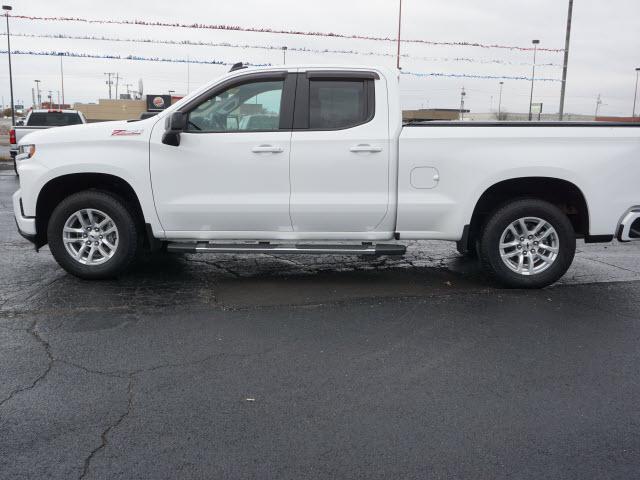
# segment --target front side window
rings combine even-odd
[[[281,104],[284,85],[284,80],[275,80],[273,81],[259,81],[232,87],[206,100],[188,114],[187,131],[196,132],[231,132],[254,131],[279,131],[280,124]]]
[[[342,129],[348,128],[365,123],[369,118],[372,112],[368,112],[367,80],[312,80],[309,83],[309,128],[321,130]]]

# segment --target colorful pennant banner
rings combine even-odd
[[[177,23],[131,19],[90,19],[78,17],[15,15],[11,18],[35,21],[62,22],[78,22],[92,24],[132,25],[162,27],[197,29],[213,30],[234,31],[318,37],[338,38],[375,41],[396,42],[398,38],[365,35],[328,32],[320,32],[264,28],[217,24],[185,23]],[[436,41],[421,39],[402,39],[402,42],[440,46],[463,47],[474,47],[488,49],[501,49],[517,51],[532,51],[533,47],[525,47],[519,46],[462,41],[456,42]],[[537,51],[554,52],[564,52],[564,49],[540,47]]]
[[[127,56],[104,54],[95,54],[65,51],[45,51],[11,50],[12,55],[54,56],[62,56],[66,57],[140,61],[145,61],[175,63],[208,64],[209,65],[231,65],[236,62],[231,62],[215,59],[209,60],[187,59],[159,57],[150,57],[134,55],[125,55]],[[531,81],[531,77],[521,76],[503,76],[495,75],[465,74],[430,72],[426,73],[403,71],[402,74],[419,77],[437,77],[460,78],[498,80],[514,80]],[[550,82],[560,82],[561,80],[550,78],[536,78],[535,81]],[[268,66],[272,64],[246,64],[253,66]],[[0,54],[6,54],[8,50],[0,50]]]
[[[200,41],[141,38],[127,38],[99,35],[71,35],[59,33],[51,34],[21,33],[13,33],[11,37],[42,38],[83,40],[140,43],[145,44],[185,45],[194,46],[217,47],[247,49],[256,49],[276,51],[281,51],[282,46],[276,45]],[[522,62],[515,62],[497,59],[477,59],[466,57],[439,57],[417,56],[405,54],[400,56],[407,59],[419,60],[431,62],[445,62],[468,63],[520,66],[531,67],[532,63]],[[287,47],[288,51],[313,54],[338,54],[362,56],[374,56],[395,58],[395,54],[370,51],[362,51],[350,49],[319,49],[303,47]],[[536,67],[561,67],[562,65],[551,63],[537,63]]]

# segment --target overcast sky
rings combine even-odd
[[[68,16],[96,19],[136,19],[167,22],[219,24],[392,37],[396,36],[398,0],[269,0],[184,0],[180,2],[147,1],[13,0],[15,15]],[[574,23],[568,81],[567,112],[594,114],[598,94],[602,95],[601,114],[631,116],[636,67],[640,67],[640,0],[575,0]],[[451,42],[462,41],[530,47],[532,38],[540,39],[542,48],[563,48],[568,0],[404,0],[403,38]],[[98,35],[112,38],[185,40],[312,48],[393,54],[396,48],[393,42],[177,28],[89,24],[11,19],[11,34],[35,34]],[[109,96],[103,72],[116,72],[135,89],[141,77],[146,93],[185,92],[226,72],[228,67],[209,65],[190,65],[188,84],[186,64],[118,60],[64,58],[66,101],[92,101]],[[185,59],[282,63],[282,51],[210,46],[186,46],[107,41],[21,37],[12,35],[12,50],[33,51],[69,51],[92,54],[131,55]],[[403,44],[403,70],[409,72],[530,77],[533,53],[487,48],[425,45]],[[467,107],[478,113],[497,109],[500,79],[422,78],[402,76],[402,103],[405,108],[429,107],[458,108],[462,86],[467,90]],[[13,55],[15,98],[30,106],[34,78],[42,81],[42,90],[60,90],[59,61],[58,57]],[[287,63],[396,65],[393,56],[341,54],[317,54],[289,50]],[[528,110],[530,83],[505,79],[503,109],[511,112]],[[534,101],[543,103],[545,113],[557,112],[560,88],[559,82],[536,82]],[[540,53],[538,66],[536,77],[561,79],[562,53]],[[5,104],[9,103],[7,55],[1,55],[0,88]],[[0,48],[6,51],[6,35]],[[475,62],[454,61],[465,57]]]

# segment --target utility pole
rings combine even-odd
[[[636,107],[638,94],[638,90],[640,73],[640,67],[636,69],[636,80],[634,96],[633,111],[632,119],[636,117]]]
[[[571,33],[573,8],[574,0],[569,0],[566,34],[562,80],[561,89],[559,120],[563,121],[564,117],[565,99],[568,68]]]
[[[63,105],[65,102],[64,84],[64,80],[63,61],[63,54],[60,54],[60,65],[61,81],[61,85],[62,101]]]
[[[599,115],[599,110],[603,103],[601,96],[601,94],[599,94],[596,103],[595,117],[596,121]]]
[[[13,90],[12,74],[11,51],[10,40],[9,17],[9,13],[12,9],[12,7],[8,5],[3,5],[2,8],[5,12],[6,21],[7,39],[8,62],[9,70],[10,93],[12,125],[15,125],[15,108]]]
[[[41,96],[40,85],[41,81],[36,79],[36,80],[33,81],[36,83],[37,99],[37,106],[38,108],[42,108],[42,103]]]
[[[115,86],[115,98],[116,100],[119,99],[118,92],[119,80],[123,78],[119,76],[119,73],[116,73],[115,76],[115,81],[116,79]]]
[[[60,90],[58,90],[57,93],[57,97],[58,109],[61,110],[62,110],[62,107],[60,101]]]
[[[107,75],[108,79],[106,82],[106,83],[108,86],[109,95],[109,99],[112,99],[112,87],[113,81],[112,83],[111,77],[116,74],[112,72],[105,72],[104,75]]]
[[[129,96],[131,92],[130,87],[133,85],[129,83],[123,85],[126,87],[127,95]]]
[[[398,26],[397,49],[397,70],[401,70],[400,60],[401,50],[401,38],[402,16],[402,6],[403,0],[399,0],[399,9]]]
[[[190,90],[190,58],[191,57],[187,56],[187,94],[189,94]]]
[[[461,95],[460,114],[460,120],[464,120],[465,106],[465,102],[466,92],[464,87],[462,87]]]
[[[504,82],[500,82],[499,100],[498,111],[498,121],[502,120],[501,119],[501,113],[502,97]]]
[[[540,44],[540,40],[533,40],[532,43],[534,47],[533,68],[531,82],[531,90],[529,107],[529,111],[528,120],[532,122],[532,108],[534,88],[535,76],[536,63],[537,51],[538,45]]]
[[[286,53],[288,49],[287,45],[282,47],[283,55],[283,65],[286,65]]]

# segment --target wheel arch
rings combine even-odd
[[[577,185],[569,181],[553,177],[527,176],[503,180],[493,184],[485,190],[476,202],[468,227],[465,240],[467,249],[475,248],[475,242],[488,215],[497,208],[510,200],[518,198],[534,198],[546,201],[555,205],[566,214],[571,222],[577,237],[594,240],[589,235],[590,222],[589,217],[589,210],[585,195]]]
[[[151,240],[145,229],[145,219],[140,200],[132,186],[125,180],[118,176],[104,173],[72,173],[59,176],[49,180],[40,190],[36,203],[36,249],[48,243],[47,234],[47,229],[50,217],[57,205],[64,199],[75,193],[87,190],[98,190],[108,192],[119,196],[129,205],[134,216],[138,222],[145,239],[145,244],[149,245]]]

